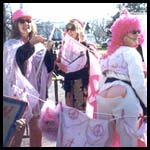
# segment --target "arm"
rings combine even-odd
[[[21,70],[22,73],[25,74],[24,65],[25,61],[33,54],[35,50],[34,51],[34,46],[33,48],[29,42],[28,42],[26,43],[20,47],[18,49],[16,53],[16,61],[18,65]]]
[[[147,90],[146,86],[144,82],[144,75],[142,67],[142,60],[138,52],[132,48],[133,49],[129,49],[126,53],[125,51],[124,58],[128,65],[128,69],[130,81],[137,94],[143,102],[147,108]]]
[[[44,58],[44,62],[47,68],[48,73],[52,71],[54,66],[55,56],[52,51],[51,49],[50,51],[46,51],[46,53]]]

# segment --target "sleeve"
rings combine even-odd
[[[45,64],[47,68],[48,73],[52,71],[54,66],[54,62],[56,58],[54,57],[56,57],[55,54],[52,53],[52,50],[49,51],[51,52],[47,51],[46,52],[44,59]]]
[[[35,51],[33,46],[32,48],[29,42],[28,42],[18,48],[16,54],[16,61],[18,65],[22,72],[23,74],[24,63],[34,52]]]
[[[140,55],[136,50],[136,49],[131,48],[133,49],[131,49],[127,50],[124,54],[124,58],[127,63],[128,67],[128,71],[130,80],[132,86],[135,90],[137,94],[142,101],[145,105],[147,108],[147,90],[144,80],[144,75],[142,65],[142,59]]]

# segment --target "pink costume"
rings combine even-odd
[[[21,41],[23,40],[11,39],[4,43],[3,58],[3,95],[9,96],[16,97],[23,100],[28,102],[28,106],[24,116],[26,118],[27,122],[29,122],[33,115],[33,108],[35,110],[34,115],[39,115],[40,111],[40,108],[39,97],[44,100],[45,100],[46,96],[46,85],[48,85],[48,81],[50,81],[51,72],[49,73],[47,72],[45,64],[43,62],[40,69],[38,78],[37,79],[35,75],[41,59],[43,53],[42,51],[46,50],[44,46],[43,45],[39,43],[35,45],[35,51],[33,55],[27,60],[28,64],[27,63],[27,68],[25,76],[21,73],[20,69],[16,61],[16,53],[19,47],[23,45],[25,43]]]

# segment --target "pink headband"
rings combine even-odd
[[[83,29],[84,25],[80,20],[76,19],[72,19],[71,21],[70,19],[70,22],[75,21],[80,24]]]

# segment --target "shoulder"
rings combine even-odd
[[[20,40],[16,39],[11,39],[7,40],[4,44],[5,45],[9,45],[16,44],[20,42]]]
[[[24,43],[19,39],[11,39],[7,40],[4,44],[4,47],[2,48],[10,50],[14,49],[15,50]]]
[[[136,60],[137,61],[141,61],[141,57],[137,50],[135,49],[137,48],[132,48],[127,46],[123,46],[120,48],[125,60],[132,62],[132,61]]]

